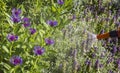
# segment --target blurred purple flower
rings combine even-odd
[[[23,21],[23,25],[25,28],[30,26],[30,22],[29,18],[26,18],[26,17],[22,19]]]
[[[114,58],[110,57],[110,59],[109,57],[106,63],[108,64],[112,62],[113,62]]]
[[[115,73],[111,70],[109,70],[108,73]]]
[[[32,28],[28,29],[30,30],[30,34],[34,34],[36,31],[36,29]]]
[[[30,26],[30,23],[24,23],[23,25],[25,28]]]
[[[21,57],[17,56],[13,56],[10,60],[10,62],[14,65],[18,65],[23,63],[21,62],[23,62]]]
[[[43,48],[39,46],[35,46],[33,51],[35,55],[41,55],[45,52],[44,48]]]
[[[52,27],[57,26],[58,22],[56,21],[48,20],[47,23],[48,24]]]
[[[65,4],[64,3],[64,1],[62,0],[57,0],[57,3],[61,5]]]
[[[91,63],[89,59],[87,58],[85,62],[86,65],[89,66],[90,66]]]
[[[111,52],[113,54],[115,54],[117,51],[117,47],[115,46],[113,46]]]
[[[95,58],[97,56],[95,55],[97,54],[93,53],[91,54],[92,58]]]
[[[116,64],[118,68],[119,70],[120,68],[120,59],[117,59]]]
[[[11,16],[10,20],[11,19],[14,23],[17,23],[21,21],[21,18],[18,16]]]
[[[94,68],[97,69],[99,68],[99,60],[97,59],[95,63]]]
[[[45,41],[47,45],[51,45],[55,43],[53,39],[46,38]]]
[[[31,20],[29,18],[25,17],[22,19],[24,23],[27,23]]]
[[[16,41],[18,38],[18,36],[12,34],[8,34],[7,39],[11,42],[12,41]]]
[[[19,16],[21,13],[21,9],[19,9],[13,8],[12,11],[12,15],[15,16]]]

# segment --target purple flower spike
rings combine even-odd
[[[10,61],[13,65],[17,65],[22,64],[22,58],[18,56],[13,56],[10,60]]]
[[[90,66],[91,62],[89,59],[86,59],[85,64],[88,66]]]
[[[99,68],[99,60],[97,59],[94,66],[96,70],[97,69]]]
[[[118,68],[119,70],[120,68],[120,59],[117,59],[116,64]]]
[[[36,31],[36,29],[32,28],[30,28],[30,34],[34,34]]]
[[[13,8],[12,11],[12,15],[15,16],[19,16],[21,13],[21,9],[19,9]]]
[[[65,4],[64,3],[63,0],[57,0],[57,3],[61,5]]]
[[[49,20],[48,22],[47,20],[47,24],[48,24],[52,27],[57,26],[58,22],[56,21]]]
[[[16,41],[18,38],[18,36],[12,34],[8,34],[7,39],[11,42],[12,41]]]
[[[18,16],[11,16],[11,20],[15,23],[17,23],[21,21],[21,18]]]
[[[46,37],[45,41],[47,45],[51,45],[54,44],[54,40],[47,38]]]
[[[41,55],[45,52],[44,48],[43,48],[39,46],[35,46],[33,51],[35,55],[36,54],[37,55]]]

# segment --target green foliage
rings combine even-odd
[[[0,0],[0,73],[87,73],[85,72],[92,73],[100,72],[103,73],[107,73],[109,69],[114,69],[114,64],[113,62],[107,65],[106,62],[108,57],[110,53],[110,51],[106,50],[105,57],[101,59],[101,54],[102,54],[106,47],[102,47],[102,41],[96,43],[92,45],[85,44],[81,44],[87,39],[87,34],[84,34],[84,30],[87,30],[93,33],[99,34],[102,29],[106,30],[104,31],[109,31],[116,28],[114,27],[115,23],[112,19],[112,18],[116,13],[119,7],[120,6],[115,3],[111,6],[107,6],[109,1],[107,0],[103,1],[103,6],[105,6],[106,10],[102,12],[102,11],[99,10],[98,1],[94,0],[89,1],[87,0],[64,0],[64,4],[62,5],[58,4],[56,0]],[[12,12],[10,11],[14,8],[20,8],[22,12],[21,15],[20,13],[21,18],[27,17],[31,19],[30,20],[31,26],[27,28],[23,27],[23,23],[21,22],[17,23],[13,23],[10,18],[11,18]],[[10,63],[10,58],[15,55],[19,56],[23,59],[23,63],[20,65],[15,66]],[[34,46],[36,46],[38,45],[45,48],[45,52],[43,55],[37,56],[33,53]],[[18,36],[20,36],[19,37],[17,41],[11,42],[7,39],[7,34],[12,33]],[[100,59],[100,63],[104,64],[104,68],[95,69],[94,66],[96,59]],[[59,23],[56,27],[52,27],[47,24],[48,19],[49,20],[55,20]],[[46,45],[45,40],[45,38],[53,38],[56,44],[52,45]],[[90,67],[89,67],[85,65],[85,61],[88,57],[92,62]],[[35,28],[37,32],[35,34],[31,35],[29,29],[30,28]],[[116,10],[110,15],[109,16],[107,12],[107,8],[112,11]],[[95,6],[95,11],[91,11],[88,6]],[[95,52],[96,56],[94,59],[92,56],[93,52],[94,54]],[[110,19],[110,21],[105,21],[105,17]],[[98,51],[95,51],[95,47],[97,47]],[[95,12],[96,12],[98,17],[96,18]],[[118,72],[119,70],[115,69],[114,71]],[[73,18],[73,15],[77,16],[75,17],[77,18]],[[114,4],[118,6],[115,8]],[[75,55],[75,50],[77,50],[77,52]],[[88,11],[85,14],[84,11]],[[117,21],[119,21],[119,16]],[[86,45],[88,46],[86,49]]]

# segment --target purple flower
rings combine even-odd
[[[30,23],[24,23],[23,25],[25,28],[30,26]]]
[[[57,26],[58,22],[57,21],[49,20],[48,19],[47,24],[48,24],[52,27]]]
[[[31,19],[25,17],[22,19],[24,23],[28,23],[30,20]]]
[[[19,9],[13,8],[12,11],[12,15],[15,16],[19,16],[21,13],[21,9]]]
[[[13,56],[10,60],[10,61],[13,65],[17,65],[22,64],[22,58],[18,56]]]
[[[47,45],[51,45],[54,44],[54,40],[49,38],[46,38],[45,41]]]
[[[85,62],[86,65],[89,66],[90,66],[91,63],[89,59],[87,58]]]
[[[23,25],[25,28],[30,26],[30,22],[29,18],[26,18],[26,17],[22,19],[23,21]]]
[[[99,60],[97,59],[94,66],[96,70],[97,69],[99,68]]]
[[[117,51],[117,47],[115,46],[114,45],[111,51],[112,54],[115,54]]]
[[[63,0],[57,0],[57,3],[61,5],[65,4],[64,3]]]
[[[12,41],[16,41],[18,38],[18,36],[12,34],[8,34],[7,39],[11,42]]]
[[[28,29],[30,30],[30,34],[34,34],[36,31],[36,29],[32,28]]]
[[[109,70],[108,73],[115,73],[111,70]]]
[[[11,19],[14,23],[17,23],[21,21],[21,18],[18,16],[11,16],[10,20]]]
[[[119,70],[120,68],[120,59],[117,59],[116,64],[118,68]]]
[[[35,46],[33,51],[34,53],[34,54],[38,55],[42,55],[44,52],[45,51],[44,48],[43,48],[39,46]]]

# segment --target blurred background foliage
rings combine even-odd
[[[107,49],[107,53],[104,53],[105,57],[101,59],[101,54],[102,54],[106,47],[103,46],[103,42],[99,42],[98,41],[97,46],[92,47],[88,47],[92,49],[88,52],[85,52],[84,48],[84,44],[83,46],[82,43],[86,37],[83,37],[82,34],[81,30],[85,29],[94,33],[98,34],[103,30],[106,32],[114,29],[118,29],[115,27],[115,23],[120,21],[120,20],[119,16],[115,22],[112,18],[117,14],[119,14],[120,2],[119,0],[64,0],[64,4],[63,5],[59,5],[56,0],[0,0],[0,52],[0,73],[86,73],[86,69],[89,73],[97,73],[95,72],[107,73],[110,68],[116,72],[119,71],[113,67],[115,63],[108,64],[107,66],[106,62],[110,53]],[[17,30],[18,26],[14,26],[14,24],[10,21],[11,11],[14,8],[19,8],[23,11],[22,12],[21,16],[30,18],[31,23],[31,27],[35,27],[38,31],[35,35],[31,37],[24,28],[21,28],[21,32],[15,34],[17,34],[21,36],[19,41],[15,43],[9,43],[6,39],[6,35],[11,32],[14,32],[11,30]],[[10,50],[8,49],[13,48],[13,54],[20,54],[24,60],[24,62],[22,66],[12,66],[9,62],[9,58],[11,57],[9,54]],[[38,45],[45,46],[46,50],[46,54],[40,57],[37,57],[32,54],[31,49],[32,49],[34,45]],[[51,46],[46,46],[43,39],[47,37],[51,37],[56,41],[55,45]],[[47,20],[57,20],[58,22],[58,26],[54,28],[52,28],[47,25],[46,24]],[[99,59],[102,64],[103,64],[104,68],[97,70],[93,67],[96,60],[97,59]],[[87,59],[91,59],[92,63],[90,67],[85,65],[86,58]],[[76,17],[75,20],[73,19],[73,15],[77,16]],[[95,59],[93,56],[95,52]],[[23,40],[27,40],[26,42]],[[97,51],[94,49],[98,49]],[[115,56],[115,58],[117,57],[119,56]]]

